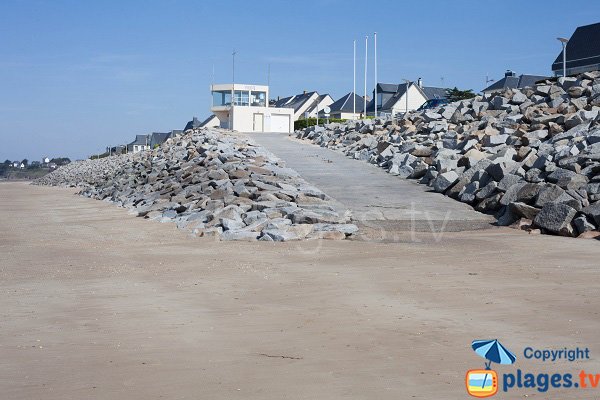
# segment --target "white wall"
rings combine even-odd
[[[360,114],[359,112],[355,113],[339,112],[334,114],[332,113],[330,118],[343,119],[358,119],[360,118]]]
[[[207,124],[203,127],[220,127],[221,122],[217,116],[216,116],[212,118],[211,118]]]
[[[410,111],[415,110],[423,104],[427,100],[415,85],[410,85],[408,92],[408,110]],[[395,104],[392,109],[393,114],[400,112],[406,112],[406,92]]]
[[[309,115],[310,118],[314,118],[316,117],[318,112],[320,112],[327,106],[329,106],[334,103],[334,100],[328,95],[320,101],[318,105],[317,104],[317,109],[313,110]],[[313,102],[315,101],[314,99]]]
[[[304,115],[307,109],[313,105],[318,97],[318,95],[315,91],[311,96],[308,101],[307,101],[295,112],[294,116],[294,120],[297,120],[301,118],[304,118]]]
[[[272,115],[288,115],[290,121],[288,133],[293,131],[294,114],[293,109],[289,108],[252,107],[250,106],[236,106],[232,107],[233,125],[231,129],[240,132],[254,132],[254,113],[263,114],[264,118],[263,121],[263,126],[264,132],[271,132],[270,117]]]

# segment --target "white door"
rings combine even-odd
[[[262,132],[264,131],[263,126],[263,121],[264,115],[261,113],[254,113],[253,116],[253,131],[256,132]]]
[[[271,127],[270,131],[273,132],[290,133],[290,116],[285,114],[271,114]]]

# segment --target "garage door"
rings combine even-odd
[[[276,132],[289,133],[290,129],[290,116],[283,114],[271,114],[271,132]]]

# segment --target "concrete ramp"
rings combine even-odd
[[[494,220],[491,216],[480,213],[465,204],[431,191],[427,186],[389,174],[382,169],[366,162],[351,159],[338,152],[299,141],[285,134],[263,133],[251,133],[250,136],[259,144],[265,147],[286,162],[287,166],[297,171],[308,181],[352,211],[353,216],[357,223],[373,228],[377,227],[392,230],[441,231],[457,231],[489,228]]]

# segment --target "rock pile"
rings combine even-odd
[[[324,127],[311,127],[295,132],[295,136],[344,153],[350,157],[375,164],[393,174],[429,185],[436,191],[473,206],[476,210],[495,215],[499,224],[565,236],[594,236],[600,224],[600,72],[589,72],[577,76],[539,82],[532,88],[506,90],[501,93],[488,94],[446,105],[436,109],[409,113],[398,121],[382,120],[351,121],[341,124],[330,124]]]
[[[160,148],[132,155],[77,162],[61,168],[34,183],[42,185],[78,186],[82,188],[80,195],[108,201],[129,209],[138,216],[163,222],[175,222],[179,228],[187,230],[198,236],[218,236],[225,240],[249,240],[282,241],[312,238],[343,239],[357,231],[357,227],[349,222],[349,212],[340,212],[328,196],[302,179],[294,170],[288,168],[274,155],[244,136],[214,129],[188,130],[184,135],[169,139]]]
[[[60,167],[51,173],[33,182],[32,184],[53,186],[86,187],[104,184],[108,180],[112,179],[121,169],[123,165],[133,160],[137,156],[131,155],[114,156],[103,158],[96,160],[81,160],[75,161]]]

